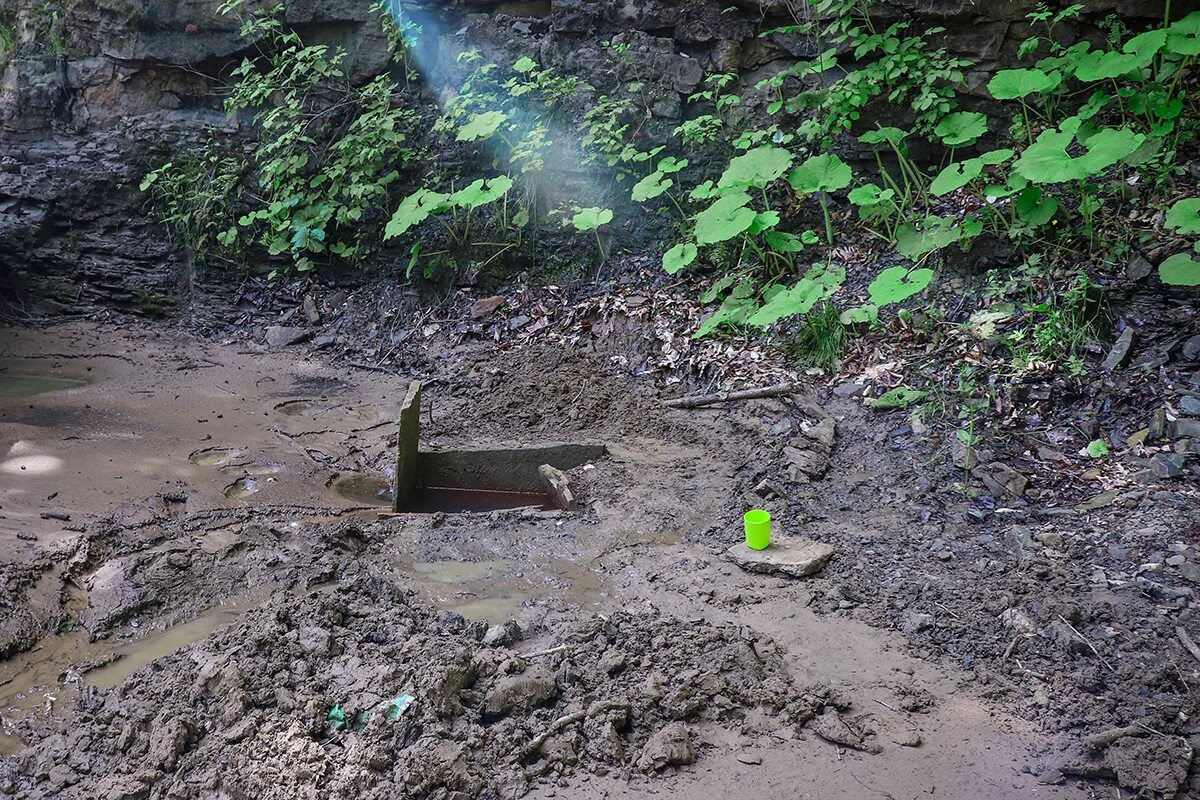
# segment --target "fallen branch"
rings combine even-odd
[[[797,389],[796,384],[786,383],[755,389],[711,394],[695,395],[664,401],[663,406],[674,408],[691,409],[726,402],[775,397],[792,393]]]
[[[585,712],[579,711],[561,717],[551,724],[549,728],[537,736],[520,750],[513,762],[522,761],[534,753],[551,737],[569,725],[582,721],[585,716]]]
[[[1111,665],[1100,653],[1091,641],[1089,640],[1060,614],[1058,616],[1061,621],[1086,644],[1091,651],[1109,671],[1114,671]]]
[[[1193,657],[1200,661],[1200,646],[1191,638],[1183,627],[1176,626],[1175,631],[1177,637],[1183,645]]]

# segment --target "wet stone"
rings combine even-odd
[[[762,551],[750,549],[743,541],[728,549],[726,553],[733,562],[746,571],[773,574],[781,574],[793,577],[807,577],[820,571],[836,551],[832,545],[805,539],[794,539],[783,537],[773,537],[770,547]]]
[[[289,326],[272,325],[266,329],[265,338],[266,344],[273,348],[280,348],[303,341],[310,334],[305,328]]]
[[[1182,413],[1191,416],[1200,416],[1200,397],[1185,395],[1179,399],[1179,408]]]
[[[1115,343],[1103,362],[1102,367],[1105,371],[1113,371],[1123,363],[1127,359],[1134,340],[1134,331],[1132,327],[1126,327]]]

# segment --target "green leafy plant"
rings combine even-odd
[[[795,191],[817,196],[824,216],[826,241],[831,244],[833,240],[833,226],[828,204],[827,193],[847,188],[853,178],[851,169],[835,154],[828,153],[812,156],[790,173],[787,180]]]

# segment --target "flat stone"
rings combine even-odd
[[[743,541],[729,548],[726,553],[732,561],[744,570],[751,572],[784,574],[793,577],[806,577],[819,572],[834,554],[835,548],[831,545],[811,540],[775,536],[767,550],[752,550]]]
[[[1153,266],[1149,261],[1139,254],[1135,254],[1127,264],[1126,269],[1127,278],[1132,281],[1139,281],[1144,279],[1150,275],[1153,270]]]
[[[1132,346],[1134,337],[1134,331],[1132,327],[1126,327],[1115,343],[1102,364],[1102,368],[1106,371],[1111,371],[1117,368],[1128,358],[1130,350]]]
[[[846,382],[834,388],[832,392],[834,396],[841,398],[851,398],[862,394],[866,388],[863,384],[852,382]]]
[[[1185,395],[1179,399],[1179,408],[1182,413],[1191,416],[1200,416],[1200,398],[1189,395]]]
[[[273,325],[266,328],[265,341],[267,345],[273,348],[279,348],[298,343],[305,340],[310,335],[310,331],[301,327]]]
[[[1186,454],[1172,453],[1160,453],[1151,461],[1151,470],[1158,476],[1164,478],[1177,478],[1183,476],[1186,462]]]
[[[1001,497],[1007,495],[1015,498],[1020,497],[1025,493],[1028,483],[1028,479],[1014,469],[1000,462],[996,462],[976,467],[973,471],[995,497]]]
[[[1174,438],[1200,438],[1200,420],[1192,419],[1179,419],[1171,424],[1171,433]]]

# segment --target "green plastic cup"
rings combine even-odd
[[[764,510],[755,509],[744,513],[744,526],[747,546],[751,549],[758,550],[763,550],[769,547],[770,543],[771,517],[770,513]]]

